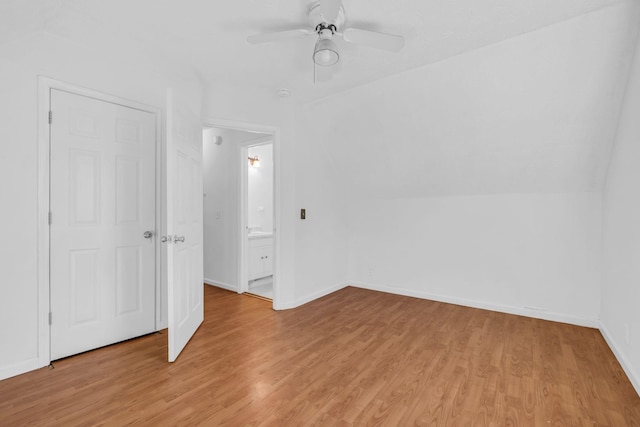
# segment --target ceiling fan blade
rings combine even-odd
[[[320,0],[320,10],[322,18],[325,22],[330,24],[335,23],[339,13],[342,4],[342,0]]]
[[[383,33],[353,28],[349,28],[344,30],[342,35],[344,40],[350,43],[358,44],[380,49],[396,52],[400,51],[404,45],[404,37],[397,35]]]
[[[317,34],[313,31],[308,29],[292,29],[294,30],[289,30],[256,34],[247,37],[247,42],[251,44],[256,44],[272,42],[307,36]]]

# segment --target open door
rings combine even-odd
[[[167,93],[166,120],[166,191],[166,234],[163,238],[167,248],[168,326],[168,352],[169,362],[174,362],[203,320],[203,190],[202,167],[202,121],[184,105],[176,100],[172,90],[168,88]]]

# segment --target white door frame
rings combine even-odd
[[[246,200],[247,196],[247,158],[248,146],[257,145],[268,140],[273,143],[273,188],[274,192],[273,215],[273,288],[274,292],[272,303],[273,309],[278,309],[278,303],[281,299],[281,290],[279,285],[280,259],[280,202],[281,198],[280,185],[280,129],[277,127],[246,122],[214,118],[208,118],[203,121],[203,126],[210,128],[220,128],[267,134],[266,138],[258,138],[249,141],[245,144],[238,144],[235,150],[239,167],[239,176],[237,181],[238,211],[241,219],[238,223],[237,235],[238,241],[238,278],[237,291],[241,293],[247,291],[248,273],[248,242],[246,229],[247,225],[247,215],[248,209]]]
[[[163,151],[162,140],[162,118],[160,109],[144,104],[103,93],[43,76],[38,76],[38,205],[37,209],[38,231],[38,359],[39,368],[49,365],[51,361],[50,350],[50,327],[49,323],[50,303],[50,248],[49,225],[50,193],[50,151],[49,140],[50,136],[49,121],[50,97],[51,88],[148,112],[155,115],[156,121],[156,222],[155,236],[160,235],[162,215],[161,207],[162,197],[161,179],[162,175],[161,163]],[[160,248],[159,239],[155,238],[155,271],[156,306],[155,323],[155,330],[161,329],[166,320],[161,318],[161,298],[160,291],[161,275]]]

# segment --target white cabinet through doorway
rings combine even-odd
[[[250,236],[249,239],[248,251],[249,265],[249,275],[248,280],[255,280],[264,277],[271,276],[273,273],[272,263],[273,243],[273,237],[270,235],[260,235],[258,236]]]

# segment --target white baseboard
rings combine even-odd
[[[328,288],[322,290],[295,300],[295,301],[278,305],[278,307],[273,307],[277,310],[283,310],[290,309],[298,307],[325,296],[349,286],[346,282],[345,284],[341,284]]]
[[[0,380],[2,380],[25,373],[31,371],[47,366],[42,364],[42,363],[37,357],[6,366],[0,367]]]
[[[617,359],[639,396],[640,396],[640,377],[619,347],[613,337],[605,326],[601,321],[599,328],[600,331],[605,340]]]
[[[208,285],[217,287],[234,292],[238,292],[238,290],[236,286],[212,280],[205,278],[204,279],[204,283]]]
[[[597,319],[586,319],[560,313],[538,310],[521,307],[506,306],[487,302],[448,296],[439,295],[426,292],[386,286],[376,285],[360,282],[349,282],[350,286],[377,291],[413,297],[458,305],[488,310],[546,320],[565,323],[599,329],[600,324]]]

